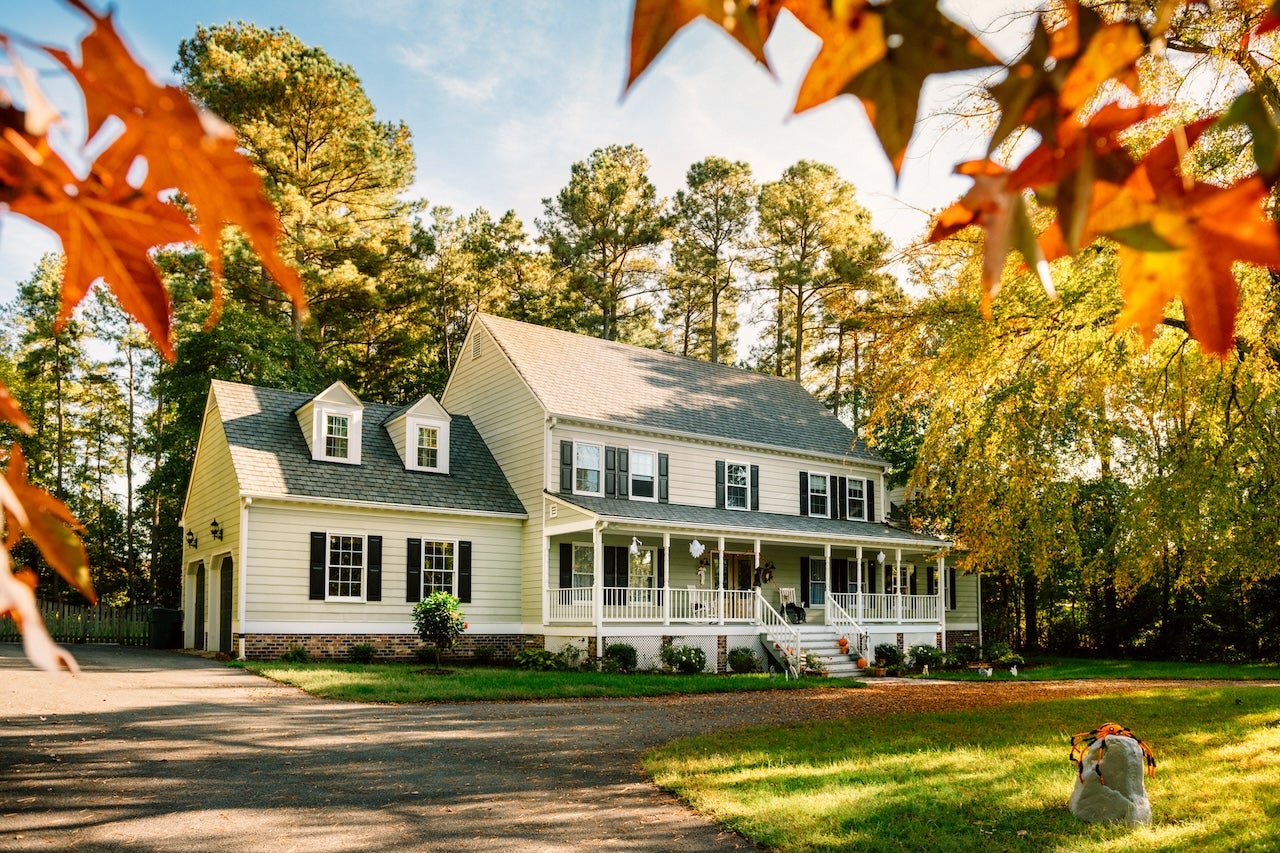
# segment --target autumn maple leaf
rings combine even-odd
[[[638,79],[679,30],[700,18],[706,18],[726,31],[762,65],[768,66],[764,46],[781,5],[781,0],[728,0],[636,0],[633,11],[627,89]]]

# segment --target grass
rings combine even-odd
[[[1225,688],[1160,689],[1121,695],[1020,704],[978,711],[917,714],[826,721],[797,726],[729,732],[678,741],[647,753],[642,762],[655,781],[706,814],[760,844],[781,851],[1006,851],[1238,851],[1276,850],[1280,832],[1280,689],[1242,684]],[[1067,761],[1070,734],[1095,728],[1106,720],[1131,727],[1153,750],[1160,765],[1158,778],[1146,780],[1155,818],[1149,827],[1084,825],[1065,806],[1074,783],[1075,767]]]
[[[1280,680],[1280,664],[1237,664],[1055,658],[1029,660],[1028,665],[1019,667],[1018,680],[1067,680],[1109,678],[1126,679],[1227,680]],[[935,671],[928,677],[947,680],[986,680],[988,678],[970,670]],[[1007,668],[995,667],[992,678],[1012,680]]]
[[[444,676],[425,672],[422,664],[372,664],[326,663],[292,664],[277,662],[239,662],[232,664],[322,698],[371,703],[413,703],[656,696],[678,694],[717,693],[822,687],[860,687],[859,682],[843,679],[806,678],[792,681],[770,678],[766,674],[704,675],[681,675],[652,673],[614,674],[595,672],[542,672],[504,668],[456,667]]]

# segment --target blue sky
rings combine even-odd
[[[355,69],[383,120],[405,120],[413,132],[417,163],[415,197],[465,213],[482,206],[495,215],[514,208],[531,233],[543,199],[553,195],[568,181],[570,165],[609,143],[636,143],[647,153],[659,194],[669,196],[682,186],[688,165],[711,154],[748,161],[759,181],[776,179],[787,166],[804,157],[829,163],[856,186],[876,225],[902,246],[920,233],[931,212],[965,191],[969,181],[949,175],[954,163],[982,154],[976,135],[936,123],[916,136],[898,186],[868,127],[861,105],[849,97],[790,118],[789,109],[818,41],[786,15],[768,46],[775,79],[723,34],[705,21],[685,30],[623,99],[631,0],[278,0],[116,0],[116,23],[135,52],[157,78],[171,80],[178,43],[198,26],[245,19],[263,26],[281,26]],[[54,0],[0,0],[0,27],[38,42],[74,47],[86,28],[81,17]],[[52,237],[10,215],[0,219],[0,301],[8,301],[43,252],[57,249]],[[1030,23],[1001,17],[1010,8],[1036,5],[1009,0],[970,0],[946,6],[956,19],[995,33],[992,48],[1013,44]],[[933,78],[925,91],[937,104],[961,86],[954,78]],[[71,108],[56,74],[47,69],[40,78],[58,105]],[[74,139],[75,121],[62,132]]]

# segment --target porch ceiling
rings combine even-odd
[[[950,545],[947,541],[929,535],[902,530],[886,524],[759,512],[752,512],[683,505],[569,495],[547,492],[549,496],[586,510],[602,520],[614,523],[631,523],[652,527],[694,532],[714,532],[741,537],[756,537],[842,540],[852,544],[874,542],[895,546],[940,549]]]

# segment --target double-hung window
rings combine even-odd
[[[750,509],[750,483],[749,466],[744,463],[727,462],[725,466],[725,486],[724,507],[731,509]]]
[[[603,449],[601,445],[594,444],[574,443],[574,492],[580,494],[603,495],[602,476]]]
[[[342,414],[325,413],[324,454],[326,458],[345,460],[349,458],[350,435],[350,420],[349,416]]]
[[[416,432],[416,459],[418,468],[435,469],[439,467],[439,429],[433,426],[418,425]]]
[[[865,481],[860,478],[850,478],[847,482],[847,518],[854,520],[866,520]]]
[[[451,541],[443,541],[423,540],[422,588],[422,599],[438,591],[454,594],[456,589],[455,578],[456,569],[455,560],[455,543]]]
[[[589,544],[582,544],[574,543],[572,549],[572,588],[592,588],[594,584],[594,554],[593,547]]]
[[[829,517],[829,484],[828,477],[824,474],[810,472],[808,478],[809,500],[808,504],[809,516]]]
[[[809,558],[809,591],[808,601],[810,606],[818,606],[825,604],[826,584],[826,565],[825,558],[821,556],[814,556]]]
[[[629,451],[630,489],[630,494],[633,499],[653,501],[657,500],[656,482],[657,466],[657,455],[654,451],[633,450]]]
[[[328,539],[327,578],[327,591],[326,598],[330,600],[362,600],[365,562],[364,547],[364,537],[356,535],[331,534]]]

